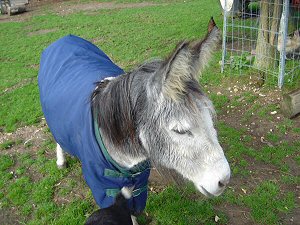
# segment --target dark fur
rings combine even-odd
[[[96,211],[92,214],[91,215],[86,222],[85,225],[132,225],[131,214],[127,204],[127,199],[120,193],[116,196],[116,200],[114,204],[110,207],[102,209],[100,209]]]
[[[93,94],[94,100],[93,108],[98,110],[98,122],[103,130],[107,130],[106,135],[107,133],[109,137],[116,145],[123,145],[123,141],[130,137],[131,140],[134,140],[135,132],[135,117],[132,104],[130,100],[131,78],[130,74],[125,74],[127,75],[118,77],[119,82],[110,82],[109,85],[113,85],[113,92],[107,92],[103,91],[100,95],[100,91]],[[101,82],[97,89],[104,90]]]

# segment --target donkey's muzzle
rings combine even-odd
[[[218,196],[223,193],[230,179],[230,168],[228,163],[225,157],[224,158],[219,160],[212,165],[211,167],[207,168],[200,180],[197,186],[200,192],[204,194],[205,196],[210,197]]]

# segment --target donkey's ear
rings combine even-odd
[[[183,41],[178,44],[176,48],[171,54],[165,61],[163,65],[163,75],[164,73],[162,88],[163,93],[167,95],[173,99],[173,100],[177,100],[178,98],[186,93],[186,87],[187,83],[191,78],[190,62],[191,58],[191,52],[189,48],[189,42]]]
[[[178,44],[176,48],[167,60],[163,64],[163,80],[162,89],[163,93],[175,100],[178,100],[182,96],[186,94],[187,90],[187,86],[190,80],[194,79],[198,80],[197,76],[204,68],[208,63],[211,57],[213,51],[216,47],[220,39],[221,34],[212,17],[208,26],[208,32],[206,36],[203,40],[192,43],[186,42],[182,42]]]
[[[221,33],[214,20],[212,16],[211,18],[208,25],[208,32],[206,36],[203,40],[194,42],[195,43],[191,43],[191,55],[192,53],[191,67],[193,70],[193,75],[196,80],[198,80],[197,77],[203,70],[208,64],[208,63],[211,58],[213,52],[216,48],[219,42],[221,37]]]

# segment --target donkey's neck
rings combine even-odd
[[[145,109],[146,93],[146,87],[150,74],[144,71],[137,70],[125,75],[119,76],[112,80],[107,80],[98,84],[93,94],[92,99],[93,111],[97,113],[97,118],[102,139],[108,153],[117,164],[128,169],[148,159],[148,154],[141,144],[139,140],[138,128],[141,114],[143,114]]]
[[[143,161],[147,160],[147,157],[142,154],[137,154],[133,155],[127,148],[121,148],[123,149],[114,146],[107,140],[103,139],[103,141],[110,156],[119,166],[129,169],[132,168],[136,165],[143,162]]]

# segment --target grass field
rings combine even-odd
[[[177,42],[183,39],[196,39],[205,35],[210,16],[214,16],[217,24],[222,28],[222,15],[217,1],[198,1],[194,0],[178,1],[138,1],[123,0],[113,4],[106,0],[106,9],[99,9],[99,2],[86,0],[45,4],[24,15],[15,16],[12,20],[0,14],[0,183],[0,224],[82,224],[97,207],[87,186],[82,178],[80,164],[77,159],[68,157],[68,168],[64,170],[57,170],[55,160],[54,141],[44,121],[39,101],[37,77],[41,52],[49,44],[59,38],[70,33],[81,36],[97,45],[119,65],[128,70],[149,58],[164,57],[174,48]],[[232,179],[230,185],[222,196],[212,199],[203,198],[189,183],[184,189],[179,189],[175,186],[150,183],[149,196],[145,213],[138,218],[141,224],[187,224],[191,225],[206,224],[300,224],[300,152],[300,119],[287,119],[281,114],[279,105],[282,92],[271,85],[258,87],[253,77],[234,77],[220,73],[219,61],[222,53],[217,51],[209,67],[200,79],[202,86],[214,102],[218,115],[217,126],[220,140],[232,169]],[[293,86],[300,87],[296,82]]]

